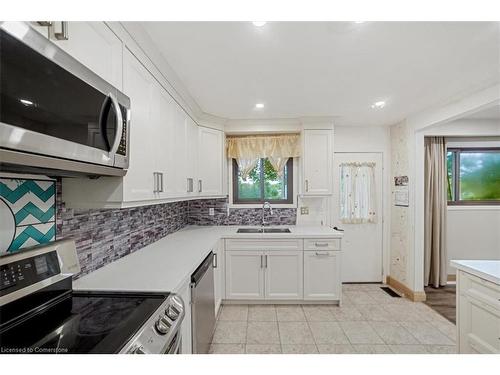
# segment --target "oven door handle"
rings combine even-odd
[[[118,102],[115,96],[111,93],[109,93],[109,98],[110,98],[114,108],[116,116],[116,129],[117,129],[115,138],[112,148],[111,146],[110,154],[113,155],[115,154],[120,144],[122,138],[123,128],[123,120],[121,110]]]

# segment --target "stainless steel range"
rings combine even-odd
[[[72,291],[72,274],[67,272],[75,268],[76,253],[73,241],[54,242],[45,247],[0,258],[0,353],[138,353],[173,354],[180,353],[181,343],[180,329],[184,316],[184,304],[180,297],[171,293],[159,293]]]

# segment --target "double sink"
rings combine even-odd
[[[291,233],[290,229],[288,228],[239,228],[236,233]]]

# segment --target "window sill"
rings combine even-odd
[[[447,207],[448,211],[473,211],[492,210],[496,210],[500,211],[500,205],[448,205]]]
[[[239,208],[237,209],[244,208],[262,208],[262,204],[233,204],[231,203],[227,206],[231,209],[234,208]],[[297,204],[296,203],[290,204],[275,204],[271,203],[272,209],[277,208],[275,209],[282,208],[297,208]]]

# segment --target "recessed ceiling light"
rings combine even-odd
[[[32,106],[34,103],[32,101],[25,99],[20,99],[20,101],[23,105],[28,106]]]
[[[264,21],[254,21],[252,22],[254,26],[259,27],[265,26],[264,25],[268,22]]]
[[[354,23],[359,24],[361,24],[365,22],[366,21],[354,21]]]
[[[386,103],[385,101],[378,101],[374,103],[371,106],[371,108],[376,109],[381,109],[385,107]]]
[[[262,103],[256,103],[255,106],[256,109],[262,109],[264,108],[264,104]]]

